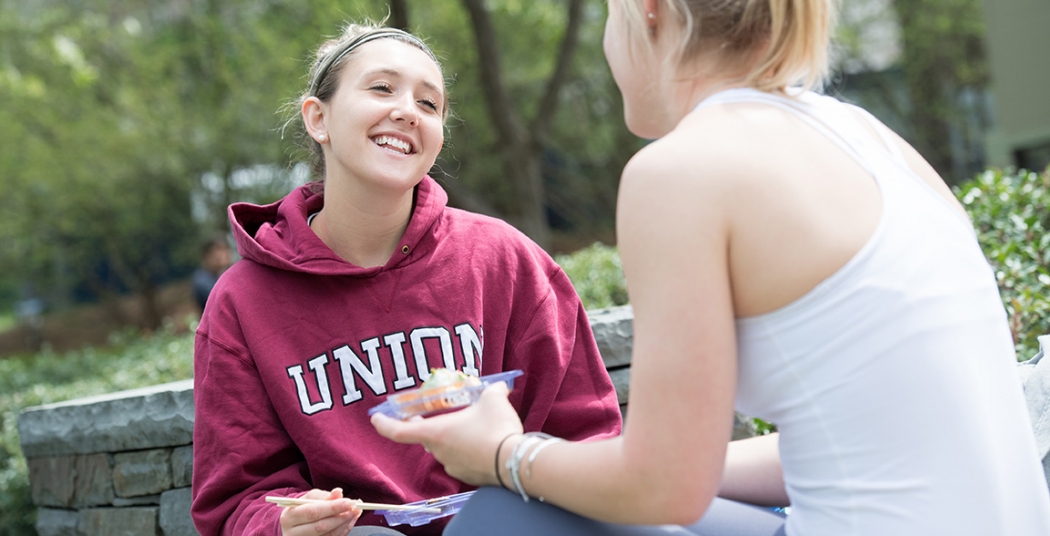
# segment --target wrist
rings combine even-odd
[[[501,487],[505,489],[513,489],[508,486],[510,475],[506,467],[506,462],[513,449],[524,436],[518,433],[510,433],[501,440],[496,449],[494,466],[496,483]]]
[[[498,472],[502,486],[519,494],[526,503],[531,498],[525,487],[525,482],[532,479],[532,467],[537,455],[549,445],[564,441],[548,434],[539,432],[529,432],[519,435],[514,441],[509,441],[507,447],[503,450],[509,450],[502,462],[502,467],[496,467]],[[543,496],[536,496],[540,501],[544,501]],[[509,447],[512,442],[514,447]]]

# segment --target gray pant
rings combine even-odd
[[[390,528],[377,526],[355,526],[346,536],[404,536],[404,534],[396,530]]]
[[[525,503],[520,496],[502,488],[486,487],[480,489],[452,519],[443,534],[447,536],[463,536],[497,534],[505,536],[762,536],[784,536],[785,516],[770,509],[716,498],[705,515],[698,523],[687,527],[669,525],[657,526],[621,525],[600,522],[588,519],[551,505],[534,500]]]

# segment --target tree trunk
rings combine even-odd
[[[503,169],[504,175],[511,183],[516,196],[520,202],[511,222],[520,230],[543,248],[549,248],[551,244],[550,228],[546,216],[546,197],[538,148],[531,139],[517,144],[505,144],[502,148]]]
[[[478,54],[480,84],[483,90],[488,115],[496,131],[505,176],[511,183],[518,202],[517,208],[506,216],[510,222],[544,248],[550,247],[550,230],[545,211],[546,197],[541,169],[540,156],[553,117],[557,109],[560,90],[568,79],[576,49],[581,21],[583,0],[570,0],[568,18],[555,69],[548,81],[535,115],[528,126],[513,104],[504,84],[495,31],[490,15],[482,0],[463,0],[463,4],[470,16]]]
[[[407,0],[389,0],[389,7],[390,16],[388,25],[410,33],[409,16],[407,2]]]
[[[141,299],[141,312],[142,316],[141,323],[141,327],[153,332],[160,328],[163,322],[163,314],[160,309],[158,297],[158,287],[150,275],[147,270],[143,270],[139,277],[138,291]]]

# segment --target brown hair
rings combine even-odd
[[[307,154],[311,171],[318,179],[323,181],[325,172],[324,155],[322,145],[306,134],[303,126],[300,111],[306,99],[313,95],[323,102],[328,102],[339,88],[338,83],[342,69],[353,54],[354,41],[360,43],[367,40],[371,34],[384,34],[376,37],[394,39],[416,47],[425,52],[432,58],[440,71],[442,67],[439,61],[421,39],[410,34],[386,28],[380,23],[347,23],[339,37],[327,40],[317,49],[308,74],[310,83],[306,90],[286,107],[289,117],[288,123],[294,123],[300,127],[296,135],[297,141]],[[443,107],[443,120],[447,118],[449,113],[448,93],[445,87]]]
[[[822,84],[828,72],[828,41],[834,24],[835,12],[834,0],[660,0],[670,19],[678,23],[681,30],[681,39],[677,51],[669,60],[674,67],[683,67],[702,53],[715,52],[720,66],[749,65],[741,80],[747,85],[765,91],[784,91],[788,86],[799,84],[811,89]],[[640,2],[629,0],[611,0],[619,2],[629,22],[633,41],[651,47],[650,41],[634,37],[647,34],[645,13]]]

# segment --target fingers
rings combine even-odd
[[[346,521],[324,535],[325,536],[346,536],[355,525],[357,521],[363,513],[359,510],[356,510]]]
[[[418,418],[402,421],[377,413],[372,416],[371,422],[379,434],[398,443],[409,444],[427,444],[429,453],[445,432],[465,425],[477,419],[479,415],[488,415],[493,422],[506,421],[517,421],[516,413],[507,398],[510,391],[505,382],[497,382],[486,387],[475,405],[458,411],[426,418]]]
[[[327,499],[322,502],[307,504],[286,509],[281,513],[280,522],[283,536],[293,536],[306,535],[315,536],[321,534],[338,534],[344,536],[355,523],[361,514],[354,501],[342,497],[342,490],[337,488],[329,492],[318,490],[313,490],[302,497],[306,498]]]
[[[493,383],[485,387],[481,396],[490,398],[498,396],[505,398],[509,395],[510,390],[506,383],[502,382]]]
[[[371,418],[371,422],[379,434],[398,443],[411,444],[422,443],[425,434],[418,427],[424,426],[425,422],[421,420],[415,421],[400,421],[377,412]]]
[[[486,387],[481,394],[476,404],[482,408],[491,407],[495,405],[509,405],[508,397],[510,390],[504,382],[497,382]]]

